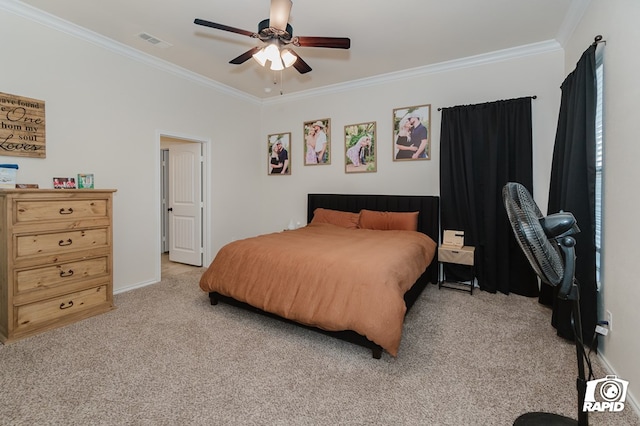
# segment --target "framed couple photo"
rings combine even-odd
[[[267,162],[269,175],[291,175],[291,156],[290,152],[291,148],[291,133],[279,133],[268,135],[267,148],[268,155]]]
[[[393,109],[393,161],[429,160],[431,157],[431,143],[430,139],[431,133],[430,124],[431,104]]]
[[[304,144],[304,165],[326,165],[331,164],[330,118],[323,119],[304,122],[303,126]]]
[[[376,172],[377,168],[376,147],[376,122],[363,123],[345,126],[345,173]]]

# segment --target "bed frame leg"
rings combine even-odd
[[[381,359],[382,353],[382,348],[378,346],[379,347],[372,348],[372,357],[375,359]]]
[[[218,300],[217,296],[213,293],[209,293],[210,303],[212,305],[216,305],[218,304]]]

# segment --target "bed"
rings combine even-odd
[[[437,264],[434,260],[439,232],[439,198],[434,196],[361,195],[343,194],[309,194],[307,202],[308,225],[295,230],[272,233],[233,242],[222,248],[200,279],[200,288],[209,294],[211,304],[216,305],[220,301],[289,322],[369,348],[374,358],[380,359],[383,349],[393,356],[397,356],[405,316],[428,283],[437,283]],[[347,221],[338,223],[334,218]]]

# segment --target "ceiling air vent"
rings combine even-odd
[[[169,43],[159,39],[158,38],[151,35],[143,32],[143,33],[138,34],[138,37],[152,44],[157,47],[162,48],[167,48],[172,46],[173,45]]]

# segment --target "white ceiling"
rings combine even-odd
[[[289,22],[296,36],[350,37],[351,50],[301,47],[294,49],[314,70],[301,76],[293,67],[277,74],[250,60],[241,65],[232,65],[227,62],[262,42],[247,36],[196,25],[192,22],[198,18],[257,33],[258,22],[269,17],[270,0],[54,0],[14,0],[16,4],[27,4],[88,30],[258,98],[278,96],[281,86],[287,94],[445,62],[555,40],[561,44],[590,0],[294,0]],[[143,32],[170,44],[169,48],[161,48],[142,40],[138,35]]]

